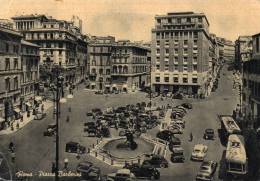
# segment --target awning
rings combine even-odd
[[[0,123],[4,122],[6,120],[4,118],[0,117]]]
[[[96,83],[92,83],[89,85],[94,86],[96,85]]]
[[[121,87],[126,88],[128,87],[127,84],[122,84],[124,85]]]
[[[20,113],[21,112],[20,108],[16,108],[13,110],[17,113]]]
[[[26,105],[26,106],[31,107],[32,106],[31,103],[27,102]]]
[[[178,74],[174,74],[173,77],[179,77],[179,75]]]
[[[116,84],[113,84],[112,87],[117,87]]]
[[[188,75],[187,74],[183,74],[183,78],[188,78]]]
[[[42,101],[42,97],[40,96],[35,96],[35,100],[38,101]]]
[[[105,87],[111,87],[111,85],[110,84],[106,84]]]

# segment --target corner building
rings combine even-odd
[[[152,85],[153,91],[160,92],[181,92],[188,95],[194,94],[205,95],[207,91],[208,81],[210,81],[209,68],[210,55],[209,51],[210,47],[209,23],[204,13],[184,12],[177,12],[175,13],[169,13],[166,15],[155,15],[155,26],[152,30],[151,61],[152,59]]]

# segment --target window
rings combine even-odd
[[[102,75],[103,73],[103,69],[99,69],[99,74]]]
[[[92,65],[95,66],[96,66],[96,60],[92,60]]]
[[[18,59],[16,57],[14,60],[14,69],[17,70],[18,68]]]
[[[50,35],[51,40],[52,39],[54,38],[54,37],[52,33]]]
[[[188,66],[187,65],[183,65],[183,71],[187,71],[188,70]]]
[[[167,63],[165,66],[165,71],[168,71],[169,69],[169,65]]]
[[[178,65],[175,65],[174,68],[175,71],[178,71]]]
[[[5,85],[6,91],[8,91],[9,93],[10,89],[10,78],[6,78],[5,81]]]
[[[5,60],[5,70],[10,70],[10,60],[11,59],[7,58]]]
[[[188,54],[188,50],[189,49],[185,48],[184,47],[183,54]]]
[[[14,79],[14,90],[17,90],[18,88],[18,78],[16,76]]]
[[[197,83],[198,82],[197,78],[192,78],[192,83]]]
[[[161,24],[159,23],[161,23],[161,19],[157,19],[157,23]]]
[[[188,83],[188,78],[184,77],[183,79],[183,83]]]
[[[177,23],[180,24],[181,24],[181,18],[177,18]]]
[[[43,28],[46,28],[46,25],[44,25]]]
[[[59,43],[58,46],[59,48],[63,48],[63,43]]]
[[[188,57],[183,57],[183,63],[186,64],[188,63]]]
[[[110,69],[106,69],[106,75],[110,75]]]
[[[178,54],[178,48],[175,48],[174,50],[174,54]]]
[[[197,65],[193,65],[193,71],[197,71]]]
[[[157,47],[158,46],[160,46],[160,41],[158,39],[156,42]]]
[[[189,16],[186,21],[188,22],[186,23],[191,23],[191,18]]]
[[[188,45],[188,40],[184,40],[184,45]]]
[[[194,40],[193,43],[194,46],[197,46],[197,40]]]
[[[193,36],[194,38],[198,38],[198,32],[192,32],[194,33]]]
[[[160,62],[160,57],[158,55],[156,58],[156,62]]]
[[[54,28],[54,25],[51,25],[51,28]]]
[[[165,46],[169,46],[169,40],[165,40]]]
[[[91,71],[92,74],[96,74],[96,69],[94,67]]]
[[[160,82],[160,77],[155,77],[155,82]]]
[[[164,82],[169,82],[169,77],[164,77]]]
[[[156,52],[158,54],[160,54],[160,49],[157,49]]]
[[[62,55],[62,50],[59,50],[59,55]]]
[[[178,56],[175,56],[174,59],[174,64],[178,64]]]
[[[178,83],[178,77],[176,76],[177,77],[173,77],[173,81],[174,83]]]
[[[165,49],[165,54],[169,54],[169,49],[167,49],[169,48]]]
[[[193,63],[197,63],[197,57],[193,57]]]
[[[46,40],[47,38],[47,34],[45,32],[44,37]]]
[[[198,23],[199,21],[201,24],[202,20],[202,17],[199,17],[198,19]]]
[[[6,52],[9,52],[9,45],[10,44],[6,43]]]
[[[156,70],[160,70],[160,65],[157,64],[156,66]]]

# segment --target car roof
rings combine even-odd
[[[201,149],[208,146],[205,145],[203,144],[196,144],[194,147],[194,149]]]
[[[117,172],[117,174],[130,174],[131,173],[129,169],[119,169]]]
[[[204,130],[206,131],[204,132],[214,132],[214,130],[210,128],[208,128]]]

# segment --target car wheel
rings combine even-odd
[[[163,164],[160,164],[161,169],[162,168],[166,168],[167,167],[166,164],[162,163]]]

